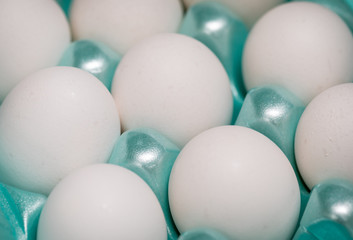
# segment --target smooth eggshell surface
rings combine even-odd
[[[144,181],[132,172],[119,166],[108,164],[96,164],[77,170],[62,180],[54,189],[50,195],[44,207],[39,220],[37,240],[95,240],[99,239],[110,240],[124,239],[135,240],[167,240],[167,235],[166,224],[161,207],[154,193]]]
[[[14,88],[4,101],[0,109],[0,150],[1,154],[0,161],[0,181],[30,191],[46,194],[55,186],[57,182],[74,169],[88,164],[104,162],[108,160],[115,141],[120,134],[120,122],[114,101],[111,95],[102,83],[92,75],[80,69],[69,67],[54,67],[41,70],[29,76]]]
[[[182,6],[179,0],[112,0],[74,0],[71,7],[70,14],[70,18],[74,39],[94,39],[105,43],[119,53],[124,54],[133,45],[144,38],[157,33],[168,32],[175,32],[177,31],[183,15]]]
[[[169,199],[172,216],[181,234],[194,228],[205,227],[217,230],[225,234],[231,239],[289,239],[295,229],[299,215],[300,203],[299,189],[295,174],[288,160],[280,149],[265,136],[251,129],[238,126],[222,126],[205,131],[194,138],[184,147],[176,160],[171,173],[169,185]]]
[[[269,10],[282,3],[286,0],[260,0],[262,1],[256,0],[215,0],[221,3],[228,7],[250,28],[251,28],[254,23],[264,14]],[[189,7],[194,4],[207,1],[208,0],[183,0],[185,4]]]
[[[308,105],[298,123],[295,140],[295,151],[297,164],[300,172],[305,182],[309,188],[313,188],[317,184],[330,179],[345,179],[353,182],[353,101],[353,82],[332,87],[323,92],[312,100]]]
[[[6,0],[0,2],[0,70],[0,103],[15,85],[29,74],[43,68],[56,65],[64,51],[70,42],[70,32],[69,25],[63,12],[60,7],[55,1],[41,0]]]
[[[123,131],[135,128],[144,127],[153,128],[165,135],[180,147],[182,146],[194,136],[207,129],[216,126],[230,124],[232,116],[233,104],[229,80],[225,70],[216,56],[199,41],[183,35],[182,34],[160,34],[147,39],[134,46],[122,59],[115,74],[112,86],[112,93],[118,107],[121,118]]]
[[[353,70],[352,66],[353,58],[353,39],[352,34],[347,26],[339,16],[324,7],[314,3],[304,2],[291,2],[279,6],[270,11],[259,20],[251,31],[245,45],[243,57],[243,67],[244,81],[245,85],[248,90],[252,88],[269,84],[279,84],[296,94],[306,105],[313,98],[321,92],[331,86],[352,81],[353,77]]]

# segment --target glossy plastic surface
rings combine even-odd
[[[181,235],[178,239],[179,240],[231,240],[219,232],[215,230],[208,228],[200,228],[198,229],[194,229],[186,232]]]
[[[227,8],[231,10],[240,17],[250,29],[256,21],[264,14],[268,11],[281,3],[285,2],[285,0],[213,0],[214,2],[218,2],[223,4],[227,6]],[[207,2],[205,1],[211,2],[208,0],[183,0],[183,1],[187,7],[193,4],[200,2]]]
[[[59,5],[60,5],[64,12],[68,17],[69,13],[69,12],[72,0],[56,0]]]
[[[147,182],[156,195],[162,207],[167,223],[168,239],[173,240],[177,239],[178,233],[171,216],[169,208],[168,195],[168,183],[171,170],[175,160],[179,153],[179,148],[165,137],[154,130],[150,129],[138,129],[128,131],[121,135],[114,148],[109,163],[115,164],[126,168],[134,172]]]
[[[38,222],[41,211],[46,201],[46,197],[44,195],[28,192],[11,187],[0,183],[0,239],[7,240],[36,240],[36,235]]]
[[[96,41],[90,40],[79,40],[74,42],[67,48],[60,61],[58,65],[61,66],[67,66],[76,67],[86,71],[94,75],[110,90],[113,77],[116,69],[122,57],[110,48],[104,44]]]
[[[340,180],[331,180],[318,185],[312,191],[308,204],[301,221],[300,226],[294,238],[295,240],[314,239],[312,240],[337,239],[347,240],[353,238],[353,186],[351,183]]]

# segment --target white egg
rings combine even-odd
[[[107,44],[119,53],[123,54],[134,44],[146,37],[157,33],[168,32],[176,32],[182,19],[183,12],[180,0],[99,0],[74,0],[71,7],[70,14],[70,21],[72,26],[73,34],[75,39],[92,39],[101,41]]]
[[[0,103],[14,86],[26,76],[40,69],[56,65],[64,51],[70,42],[70,32],[69,25],[63,12],[59,6],[55,1],[41,0],[2,0],[0,3],[0,63]]]
[[[58,181],[74,169],[88,164],[104,162],[108,160],[115,141],[120,134],[120,122],[114,101],[111,95],[102,83],[92,75],[82,70],[70,67],[54,67],[41,70],[29,76],[16,86],[5,99],[0,109],[0,149],[2,153],[0,159],[0,181],[30,191],[46,194],[56,185]]]
[[[159,34],[143,41],[131,49],[122,59],[115,74],[112,86],[112,93],[120,113],[123,131],[140,127],[149,127],[159,131],[181,147],[194,136],[207,129],[216,126],[230,124],[232,116],[233,104],[229,79],[222,65],[216,56],[200,42],[187,36],[176,34]]]
[[[177,227],[182,233],[194,228],[205,227],[216,229],[225,234],[231,239],[272,239],[289,239],[295,229],[299,215],[300,203],[299,187],[293,170],[288,160],[280,149],[265,136],[251,129],[238,126],[222,126],[205,131],[194,138],[184,147],[176,160],[171,173],[169,185],[169,199],[172,215]]]
[[[353,182],[353,87],[353,83],[347,83],[332,87],[323,92],[312,100],[308,105],[298,123],[295,140],[295,151],[297,164],[300,172],[305,182],[309,188],[313,188],[317,184],[329,179],[345,179]]]
[[[133,240],[167,240],[167,231],[166,224],[162,210],[157,198],[147,184],[133,172],[119,166],[107,164],[95,164],[78,170],[63,179],[54,189],[50,195],[44,207],[39,220],[37,240],[95,240],[99,239],[110,240],[126,239]]]
[[[288,89],[298,96],[305,104],[309,103],[312,98],[331,86],[352,81],[353,77],[353,70],[352,66],[353,58],[353,37],[348,27],[336,14],[322,6],[314,3],[304,2],[290,2],[277,7],[270,11],[259,20],[250,33],[245,45],[243,59],[243,67],[244,81],[247,89],[249,89],[267,84],[279,84]]]
[[[239,16],[250,29],[254,23],[265,13],[276,6],[286,1],[284,0],[260,0],[262,1],[256,0],[215,0],[228,7],[238,16]],[[183,0],[187,7],[189,7],[196,3],[208,1],[206,0]]]

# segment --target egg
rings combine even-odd
[[[326,180],[335,179],[343,179],[353,182],[353,124],[353,83],[347,83],[332,87],[323,92],[311,101],[305,110],[298,123],[295,139],[295,152],[297,164],[300,172],[309,189]]]
[[[205,130],[215,126],[231,124],[233,109],[233,103],[230,82],[226,72],[218,58],[204,45],[195,39],[180,34],[166,33],[148,38],[131,48],[123,57],[116,71],[112,85],[112,94],[115,100],[120,114],[122,127],[124,131],[135,128],[145,127],[155,129],[164,135],[180,147],[186,144],[192,137]]]
[[[117,52],[123,54],[133,45],[145,38],[154,34],[164,32],[175,32],[177,31],[183,15],[182,6],[179,0],[102,0],[98,1],[94,0],[73,0],[70,12],[70,20],[74,38],[77,39],[91,39],[103,42],[107,44]]]
[[[166,225],[163,213],[156,196],[144,181],[132,172],[124,168],[110,164],[95,164],[90,166],[82,168],[74,172],[62,180],[54,189],[50,195],[44,207],[39,220],[38,229],[37,240],[80,240],[95,240],[99,239],[110,240],[124,239],[137,240],[167,240],[167,234]]]
[[[260,0],[262,1],[254,0],[215,0],[218,2],[225,5],[233,11],[248,27],[250,29],[257,20],[264,14],[271,9],[280,4],[286,1],[282,0]],[[207,0],[182,0],[188,8],[189,7],[197,3],[201,2],[205,2]]]
[[[353,39],[351,31],[339,16],[322,6],[314,3],[306,2],[291,2],[279,6],[266,13],[255,25],[251,31],[245,44],[243,58],[243,72],[245,85],[248,90],[252,88],[269,84],[277,84],[286,88],[296,94],[306,105],[313,98],[321,92],[330,87],[338,84],[352,81],[353,77],[353,69],[351,65],[353,61]]]
[[[0,30],[1,34],[0,41],[0,104],[6,96],[16,84],[29,74],[44,68],[56,65],[65,49],[70,44],[70,32],[69,25],[63,12],[59,6],[55,1],[41,0],[11,0],[0,1]]]
[[[182,149],[175,162],[170,176],[169,187],[169,201],[172,215],[178,230],[182,233],[199,227],[215,229],[224,234],[231,239],[290,239],[295,229],[299,215],[300,203],[299,189],[295,174],[288,160],[282,151],[273,142],[263,135],[249,128],[237,126],[221,126],[203,132],[195,137]]]
[[[0,181],[7,184],[29,191],[46,194],[46,196],[57,183],[61,179],[74,169],[93,163],[107,162],[115,142],[120,134],[120,120],[112,96],[102,83],[94,76],[82,70],[71,67],[51,67],[39,71],[27,77],[16,86],[5,99],[0,109]]]

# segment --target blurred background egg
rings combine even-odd
[[[295,229],[299,215],[300,203],[299,189],[295,174],[288,160],[281,150],[270,140],[260,133],[248,128],[237,126],[221,126],[203,132],[192,139],[182,150],[177,158],[172,170],[169,183],[169,199],[172,216],[181,234],[195,228],[205,227],[218,230],[231,239],[290,239]]]
[[[53,67],[41,70],[29,76],[14,88],[4,101],[0,109],[0,181],[25,190],[39,193],[48,194],[57,183],[61,179],[71,171],[88,164],[104,162],[108,160],[116,139],[120,134],[120,120],[112,96],[102,83],[94,76],[80,69],[69,67]]]
[[[61,8],[55,1],[41,0],[2,0],[0,3],[0,63],[0,104],[14,86],[26,76],[42,68],[48,67],[56,65],[70,41],[70,31],[68,22]]]
[[[99,239],[110,240],[124,239],[135,240],[167,240],[167,233],[165,219],[157,198],[149,187],[142,179],[132,172],[122,167],[109,164],[96,164],[82,168],[74,172],[65,178],[54,188],[47,201],[41,214],[38,227],[38,240],[80,240],[95,240]]]
[[[157,33],[168,32],[176,32],[182,19],[183,12],[180,0],[102,0],[98,1],[94,0],[73,0],[70,12],[70,21],[72,28],[74,39],[91,39],[103,42],[112,48],[118,53],[123,54],[133,45],[144,38]]]
[[[352,66],[353,58],[353,38],[350,30],[340,17],[333,12],[322,6],[314,3],[306,2],[291,2],[279,6],[266,13],[255,25],[251,31],[245,45],[243,57],[243,70],[245,87],[249,90],[255,87],[262,86],[268,84],[278,84],[288,89],[298,96],[305,104],[309,103],[311,99],[329,87],[342,83],[351,82],[353,78],[353,70]]]
[[[353,83],[347,83],[332,87],[323,92],[312,100],[304,111],[298,123],[295,140],[295,151],[298,168],[305,182],[309,188],[313,188],[317,184],[329,179],[344,179],[353,182],[353,101]]]
[[[205,46],[201,42],[186,36],[178,34],[167,33],[157,35],[144,40],[129,50],[122,59],[116,71],[112,86],[112,93],[119,110],[123,131],[141,127],[153,128],[165,135],[180,147],[186,144],[192,137],[209,128],[217,126],[230,124],[233,110],[233,102],[229,80],[226,71],[217,57]]]

